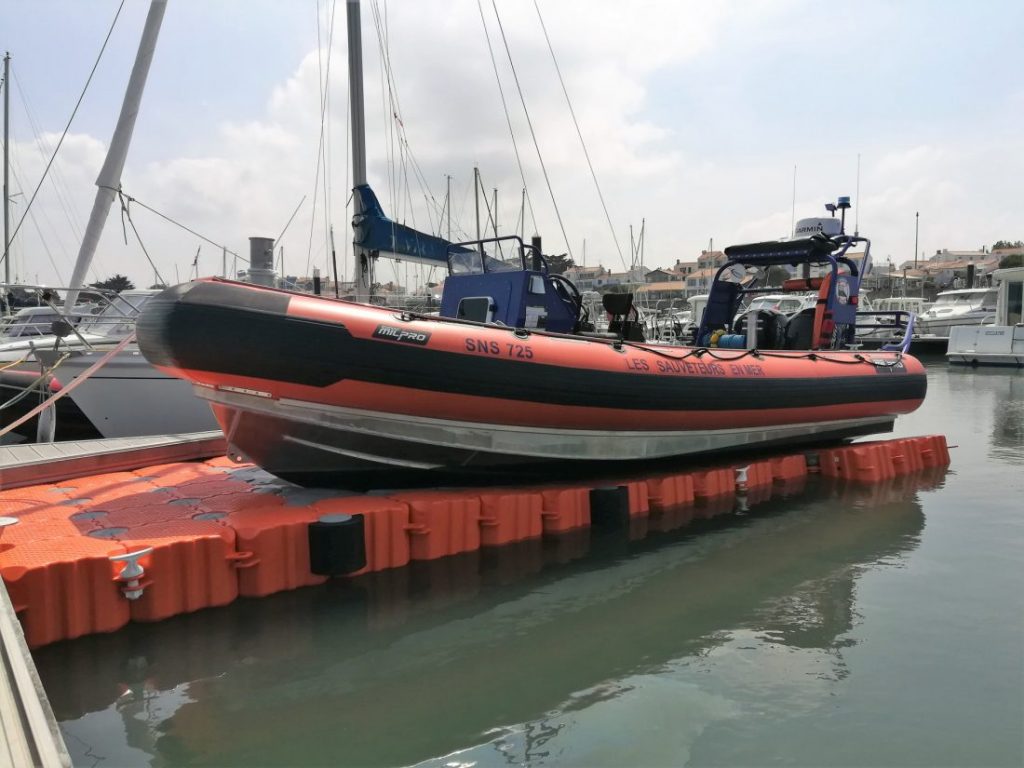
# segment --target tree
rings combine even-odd
[[[91,287],[103,290],[113,291],[119,293],[122,291],[136,288],[129,278],[120,274],[115,275],[103,281],[91,284]]]
[[[550,274],[564,274],[566,270],[575,266],[574,262],[566,253],[556,255],[552,254],[544,257],[548,265]]]
[[[1024,241],[1018,240],[1013,242],[1006,240],[1000,240],[993,243],[992,250],[1018,248],[1024,248]]]
[[[1008,268],[1024,266],[1024,254],[1019,253],[1007,255],[999,261],[999,268],[1003,269]]]

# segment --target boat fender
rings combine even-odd
[[[589,497],[591,512],[591,523],[593,527],[616,528],[628,526],[630,519],[629,494],[627,486],[613,486],[609,487],[599,487],[590,490]]]
[[[309,524],[308,531],[310,570],[314,575],[333,576],[351,574],[366,566],[365,528],[363,515],[328,514]]]
[[[722,334],[718,339],[717,346],[721,348],[736,349],[745,349],[747,345],[747,339],[746,334]]]

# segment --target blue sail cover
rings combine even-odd
[[[354,188],[354,194],[359,196],[363,213],[353,217],[354,244],[368,250],[391,253],[402,258],[435,265],[447,265],[449,253],[473,253],[470,249],[453,245],[447,240],[427,234],[397,223],[386,217],[380,204],[369,185],[360,185]]]

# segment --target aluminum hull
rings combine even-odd
[[[890,415],[826,422],[777,425],[752,429],[615,431],[515,427],[510,425],[421,418],[314,404],[300,401],[274,400],[249,394],[197,386],[196,393],[213,404],[228,442],[228,455],[239,461],[252,461],[273,474],[303,484],[327,484],[354,487],[414,483],[429,475],[461,480],[511,475],[575,472],[583,474],[617,467],[623,470],[679,457],[824,441],[891,431],[894,420]]]

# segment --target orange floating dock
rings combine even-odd
[[[949,450],[942,435],[863,443],[612,483],[416,491],[357,496],[288,486],[255,468],[218,458],[203,462],[177,462],[63,480],[59,482],[0,491],[0,571],[31,648],[94,633],[115,631],[130,622],[151,622],[251,597],[320,584],[333,575],[353,576],[545,537],[557,538],[572,531],[613,523],[628,528],[630,538],[681,527],[696,519],[704,519],[742,508],[801,487],[810,471],[844,482],[873,483],[949,464]]]

